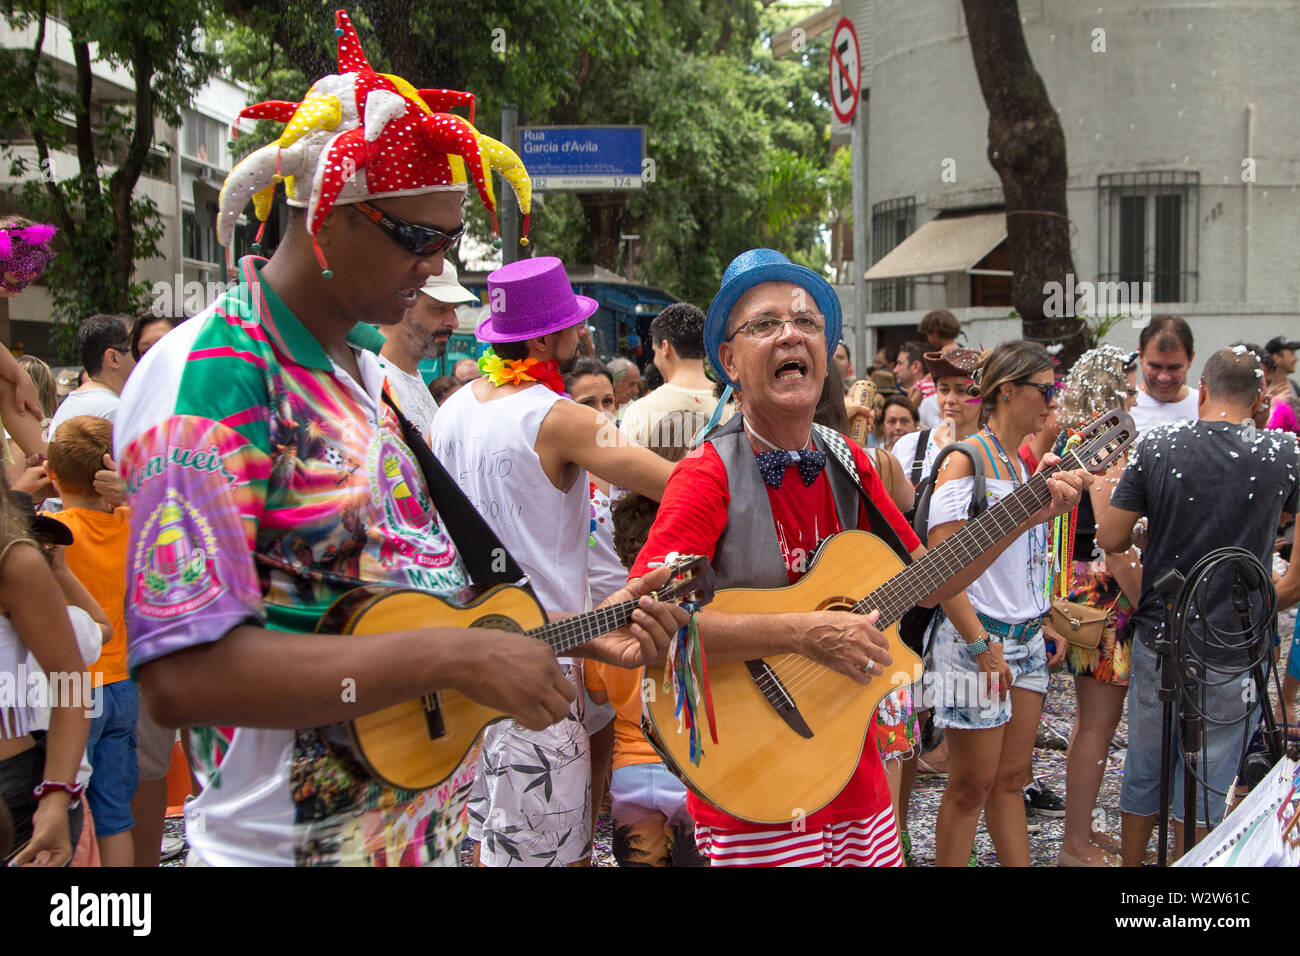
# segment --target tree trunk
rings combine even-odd
[[[83,209],[87,220],[92,221],[104,213],[102,201],[91,119],[92,88],[91,62],[87,40],[74,37],[73,46],[76,77],[76,90],[74,110],[76,148],[78,160]]]
[[[989,114],[988,159],[1002,182],[1007,214],[1007,242],[1012,264],[1012,296],[1027,338],[1057,342],[1064,346],[1058,358],[1067,366],[1090,346],[1090,332],[1081,319],[1045,317],[1046,283],[1064,283],[1066,274],[1074,272],[1070,246],[1066,144],[1061,124],[1041,78],[1035,68],[1024,40],[1017,0],[962,0],[976,71]]]
[[[142,40],[135,47],[131,71],[135,81],[135,112],[132,137],[124,160],[110,178],[110,200],[114,214],[115,240],[113,263],[114,298],[120,299],[123,308],[130,299],[129,291],[134,275],[135,239],[132,212],[133,193],[147,161],[154,133],[155,105],[152,83],[154,73],[153,52],[149,44]]]
[[[595,264],[613,271],[617,269],[619,251],[625,218],[627,202],[626,193],[612,192],[598,193],[579,193],[578,197],[588,229],[591,261]]]

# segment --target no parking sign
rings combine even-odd
[[[860,98],[861,68],[858,38],[850,18],[844,17],[837,24],[833,32],[830,55],[830,100],[834,114],[839,121],[846,124],[851,123]]]

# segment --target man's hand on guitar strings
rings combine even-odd
[[[797,652],[864,684],[880,675],[893,661],[888,649],[888,638],[874,626],[879,617],[879,612],[863,615],[839,611],[822,611],[804,615],[806,626]]]
[[[525,728],[539,731],[563,719],[576,695],[573,686],[560,669],[553,653],[547,643],[524,635],[489,629],[472,629],[473,637],[463,642],[462,669],[451,684],[453,688],[480,703],[509,715]]]
[[[634,610],[629,625],[588,642],[578,653],[609,664],[631,668],[661,662],[671,639],[689,620],[688,612],[676,605],[654,601],[648,594],[667,583],[672,571],[672,566],[664,566],[632,581],[601,603],[600,607],[639,598],[638,608]]]

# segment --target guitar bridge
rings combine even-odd
[[[441,711],[440,703],[437,693],[424,695],[422,699],[429,739],[436,740],[446,735],[446,730]]]
[[[792,730],[801,736],[810,740],[814,735],[799,711],[791,695],[774,670],[762,659],[746,661],[746,666],[766,699]]]

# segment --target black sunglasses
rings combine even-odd
[[[1050,404],[1061,389],[1061,386],[1057,384],[1043,384],[1031,382],[1020,382],[1019,384],[1039,390],[1042,394],[1046,403]]]
[[[435,228],[410,222],[378,209],[365,201],[349,205],[371,220],[390,238],[410,254],[423,257],[433,256],[446,251],[456,245],[464,234],[465,226],[463,222],[450,234]]]

